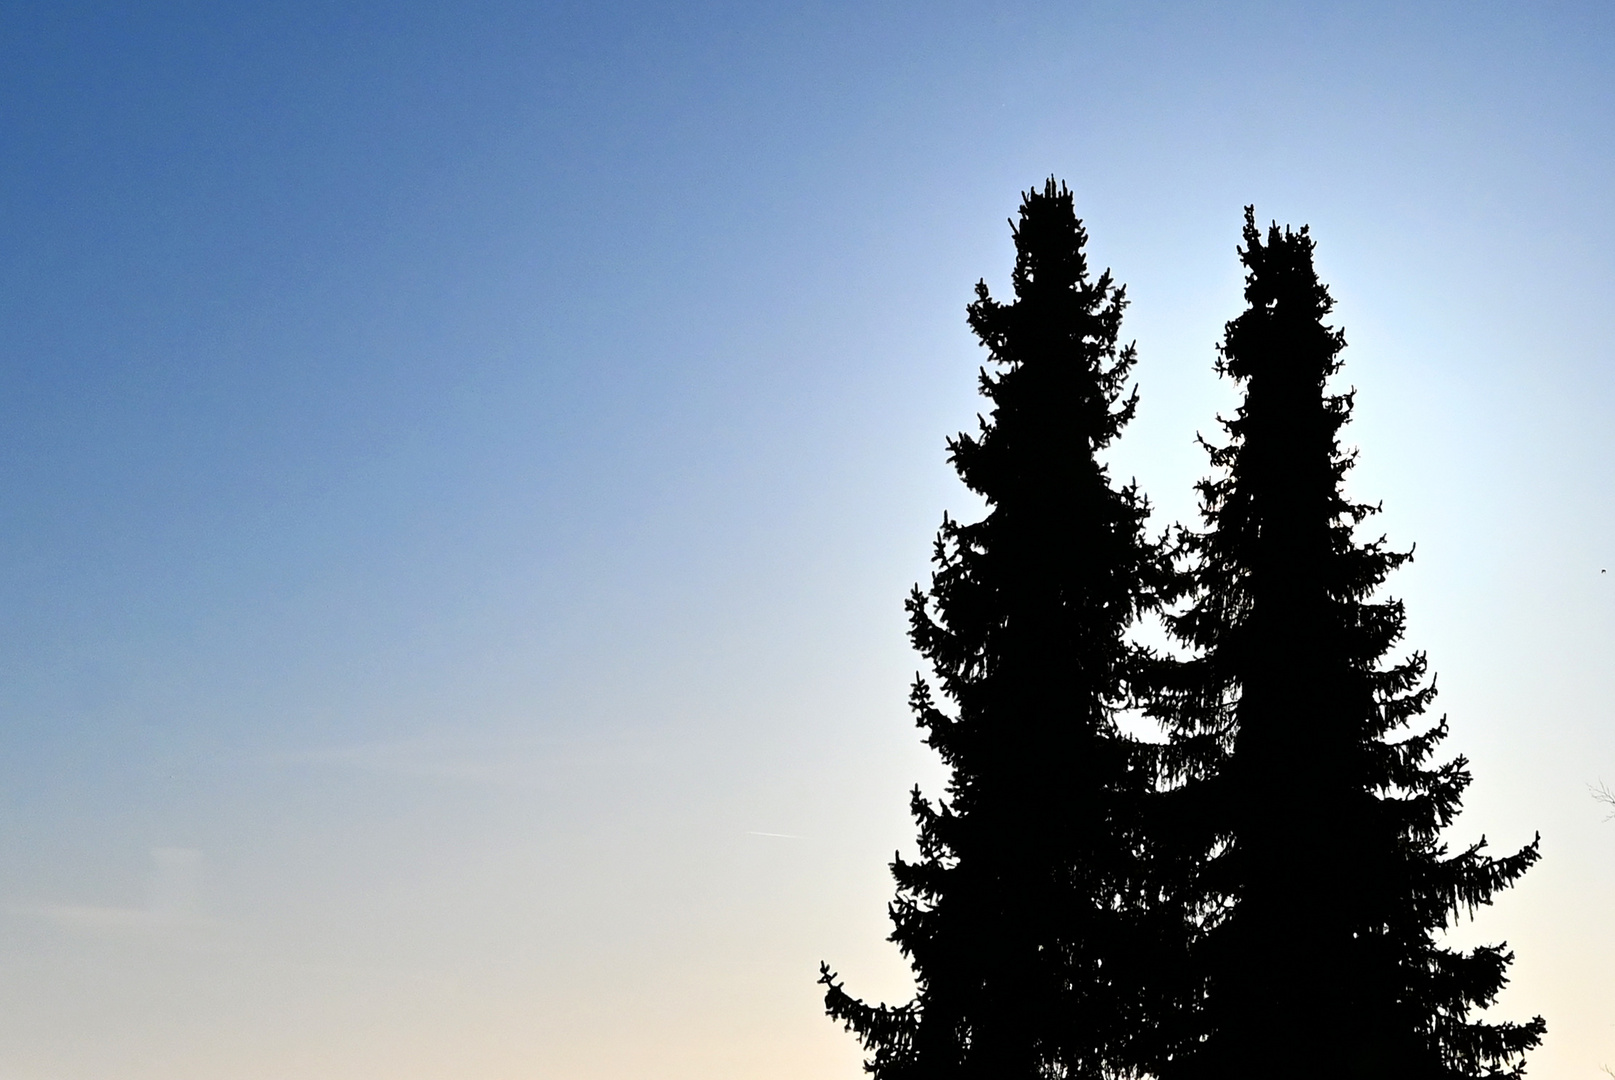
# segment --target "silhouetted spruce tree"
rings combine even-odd
[[[1500,945],[1462,953],[1437,945],[1437,937],[1463,909],[1472,912],[1525,871],[1538,857],[1536,842],[1506,859],[1484,856],[1482,841],[1451,854],[1441,839],[1470,780],[1464,759],[1430,765],[1446,721],[1411,735],[1404,730],[1435,696],[1423,653],[1387,660],[1405,630],[1402,603],[1370,600],[1389,572],[1412,555],[1354,539],[1354,528],[1376,509],[1345,498],[1341,484],[1354,456],[1338,444],[1354,395],[1327,393],[1345,337],[1324,323],[1333,301],[1314,271],[1309,231],[1271,228],[1264,242],[1247,207],[1243,236],[1247,310],[1227,325],[1217,370],[1243,384],[1245,400],[1226,427],[1228,445],[1207,449],[1221,476],[1200,483],[1205,531],[1181,538],[1191,565],[1182,586],[1192,603],[1168,622],[1196,658],[1173,669],[1154,706],[1168,723],[1179,777],[1177,822],[1205,857],[1197,882],[1205,933],[1195,947],[1204,1005],[1193,1016],[1200,1044],[1166,1070],[1170,1076],[1251,1080],[1296,1076],[1428,1080],[1517,1074],[1544,1030],[1544,1022],[1484,1024],[1470,1018],[1496,998],[1512,956]]]
[[[1148,747],[1121,736],[1114,721],[1135,656],[1124,638],[1163,559],[1142,534],[1147,504],[1134,487],[1113,487],[1100,455],[1134,414],[1137,393],[1121,398],[1135,352],[1117,344],[1125,297],[1107,272],[1091,280],[1083,252],[1086,236],[1068,189],[1053,182],[1025,194],[1015,232],[1014,302],[1000,305],[981,282],[967,318],[995,368],[981,373],[980,389],[993,405],[978,434],[949,440],[950,462],[989,508],[983,520],[968,525],[943,517],[929,599],[916,587],[908,602],[912,643],[930,662],[951,711],[939,707],[926,680],[917,677],[910,702],[928,741],[951,770],[947,799],[933,806],[915,789],[911,807],[919,825],[919,862],[896,858],[892,938],[912,964],[918,992],[908,1005],[870,1006],[849,996],[826,966],[827,1011],[858,1035],[870,1054],[865,1069],[881,1080],[1115,1076],[1149,1055],[1152,1010],[1146,984],[1174,937],[1154,925],[1143,887],[1141,813],[1156,784]]]

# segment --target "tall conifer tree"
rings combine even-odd
[[[1503,945],[1460,952],[1437,945],[1437,937],[1461,911],[1485,904],[1537,860],[1536,842],[1505,859],[1485,856],[1482,840],[1451,854],[1441,839],[1470,780],[1464,758],[1431,765],[1446,720],[1409,735],[1405,729],[1434,698],[1423,653],[1387,659],[1405,629],[1401,602],[1371,599],[1389,572],[1411,556],[1354,537],[1354,530],[1375,508],[1346,499],[1341,483],[1353,460],[1337,438],[1352,409],[1352,394],[1329,394],[1324,384],[1339,368],[1344,335],[1325,323],[1333,301],[1314,271],[1311,236],[1272,226],[1264,242],[1248,207],[1243,232],[1247,310],[1227,325],[1217,370],[1243,384],[1245,396],[1221,447],[1207,449],[1221,476],[1200,483],[1205,531],[1185,535],[1190,605],[1168,622],[1196,658],[1174,668],[1154,707],[1168,724],[1179,774],[1179,823],[1205,859],[1196,885],[1205,931],[1195,954],[1204,992],[1194,1053],[1178,1058],[1168,1075],[1216,1080],[1307,1077],[1439,1080],[1517,1074],[1545,1025],[1476,1022],[1470,1014],[1495,1000],[1511,957]]]
[[[946,800],[934,805],[914,790],[920,860],[894,862],[893,940],[913,965],[918,993],[908,1005],[870,1006],[849,996],[826,967],[827,1010],[858,1035],[870,1054],[865,1068],[880,1080],[1115,1076],[1148,1056],[1152,1014],[1143,988],[1172,937],[1153,928],[1141,884],[1141,813],[1155,786],[1148,748],[1121,735],[1113,721],[1136,656],[1124,638],[1162,561],[1143,536],[1146,503],[1134,488],[1113,486],[1101,455],[1134,413],[1137,393],[1121,397],[1135,359],[1132,347],[1117,347],[1125,296],[1107,272],[1090,279],[1084,253],[1086,235],[1068,190],[1053,181],[1024,195],[1015,232],[1014,302],[1001,305],[981,282],[967,318],[994,366],[980,375],[980,390],[993,407],[977,433],[949,440],[950,462],[989,508],[983,520],[968,525],[943,517],[929,597],[916,588],[907,603],[913,645],[929,660],[949,709],[940,708],[927,681],[917,677],[910,700],[919,724],[951,772]]]

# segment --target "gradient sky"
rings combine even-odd
[[[1097,263],[1128,284],[1143,406],[1114,458],[1156,501],[1159,526],[1190,515],[1205,456],[1192,444],[1235,399],[1210,369],[1222,323],[1238,313],[1240,209],[1313,228],[1350,345],[1341,382],[1359,388],[1353,495],[1386,503],[1378,525],[1419,557],[1393,579],[1477,778],[1455,836],[1516,846],[1542,830],[1544,862],[1460,936],[1510,942],[1519,956],[1500,1014],[1549,1018],[1532,1077],[1592,1080],[1615,1053],[1615,832],[1587,788],[1615,772],[1615,364],[1615,11],[1606,4],[504,4],[6,4],[0,23],[0,1080],[852,1079],[860,1053],[821,1013],[815,966],[827,958],[860,994],[906,998],[906,970],[884,938],[890,852],[911,842],[906,789],[939,782],[903,704],[913,670],[900,608],[943,511],[973,512],[943,461],[943,437],[974,422],[976,349],[962,314],[978,277],[1005,293],[1018,192],[1053,173],[1072,184]]]

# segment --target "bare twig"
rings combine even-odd
[[[1615,819],[1615,793],[1604,782],[1600,781],[1594,785],[1589,785],[1589,791],[1593,798],[1611,808],[1611,812],[1606,815],[1605,821]],[[1608,1066],[1603,1066],[1606,1072],[1610,1071]],[[1615,1071],[1609,1074],[1615,1079]]]

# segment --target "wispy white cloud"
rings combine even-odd
[[[43,918],[66,929],[99,934],[127,934],[150,933],[209,925],[213,922],[203,917],[200,900],[200,885],[204,853],[195,849],[172,847],[151,848],[152,867],[146,878],[146,903],[144,907],[131,907],[72,904],[15,905],[9,909],[15,913]]]
[[[345,767],[376,773],[476,783],[493,783],[512,779],[519,770],[512,761],[478,757],[464,750],[421,742],[389,742],[313,749],[285,756],[282,760],[311,765]]]
[[[172,920],[194,918],[200,915],[200,888],[203,854],[200,850],[172,847],[160,847],[151,850],[154,867],[147,879],[147,909],[154,917]]]
[[[270,760],[279,764],[342,768],[395,776],[479,784],[522,784],[597,769],[608,763],[621,763],[625,758],[648,753],[635,739],[619,734],[615,738],[566,741],[513,738],[464,739],[456,738],[425,738],[319,747],[277,755]]]

